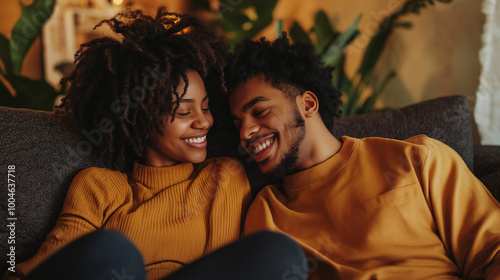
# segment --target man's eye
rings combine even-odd
[[[256,111],[254,115],[257,117],[261,117],[265,115],[268,111],[268,108],[264,108],[264,109]]]

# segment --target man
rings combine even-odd
[[[331,68],[324,67],[309,45],[289,43],[286,34],[272,43],[263,39],[257,42],[245,41],[237,47],[228,68],[229,102],[235,125],[239,128],[241,145],[254,159],[263,173],[277,177],[283,176],[283,182],[262,189],[249,209],[245,223],[245,234],[265,229],[283,232],[294,238],[305,250],[308,256],[302,267],[293,267],[283,275],[283,279],[304,279],[304,269],[309,267],[311,279],[473,279],[477,278],[500,279],[500,206],[478,179],[473,176],[458,154],[442,143],[422,135],[402,141],[378,138],[355,139],[343,136],[339,142],[327,129],[333,126],[333,117],[339,115],[340,95],[331,84]]]

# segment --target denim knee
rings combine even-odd
[[[267,231],[261,231],[247,237],[249,242],[248,246],[261,252],[265,252],[264,254],[260,253],[254,257],[258,257],[263,258],[263,261],[268,262],[273,268],[274,273],[280,273],[280,279],[286,279],[287,274],[292,274],[296,276],[294,279],[307,279],[308,275],[308,260],[305,255],[303,250],[298,243],[288,236],[282,233]]]
[[[83,236],[65,246],[38,266],[28,275],[26,279],[98,279],[106,280],[113,279],[124,279],[124,277],[134,277],[135,280],[145,279],[144,263],[141,255],[132,243],[124,236],[116,232],[110,231],[99,230]]]

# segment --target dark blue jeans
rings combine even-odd
[[[307,272],[306,257],[298,244],[288,237],[282,234],[271,232],[259,232],[232,243],[203,257],[168,276],[165,280],[212,279],[283,279],[293,271],[294,279],[307,279]],[[82,237],[68,245],[56,253],[32,271],[25,279],[64,279],[87,280],[91,279],[104,280],[141,280],[145,279],[144,263],[140,254],[131,242],[121,234],[109,231],[97,231]]]
[[[85,279],[106,280],[145,280],[144,265],[142,257],[133,244],[124,236],[118,233],[111,231],[103,231],[99,230],[86,235],[72,242],[60,250],[43,262],[27,275],[26,280],[56,279],[57,280],[70,279],[81,280]]]

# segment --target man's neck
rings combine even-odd
[[[336,154],[340,150],[342,143],[333,136],[325,126],[321,123],[322,125],[315,127],[309,127],[306,133],[304,144],[299,151],[299,159],[294,172],[298,172],[315,166],[327,160]]]

